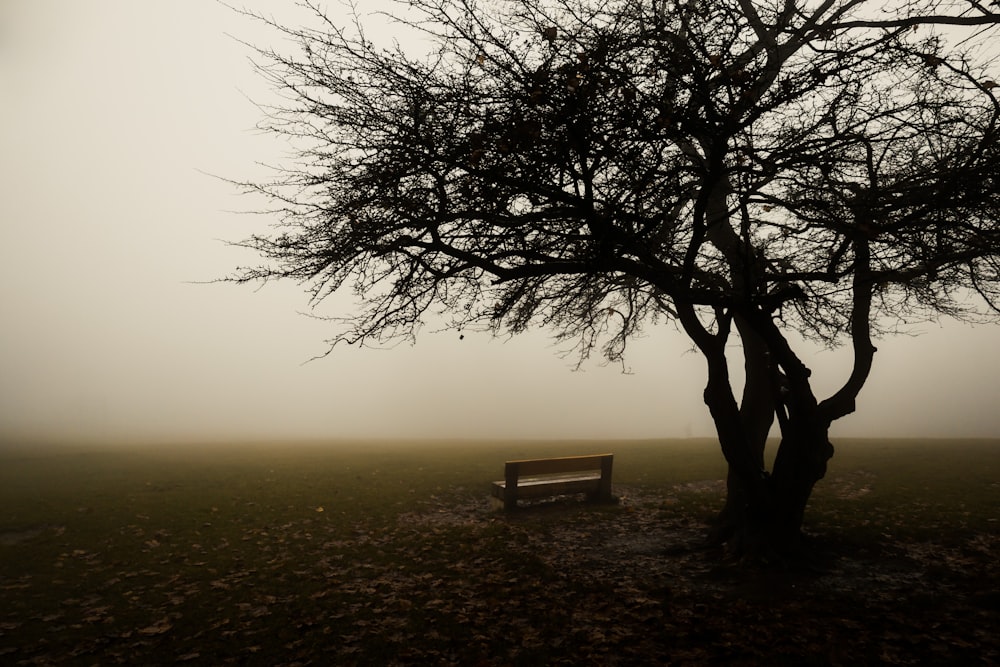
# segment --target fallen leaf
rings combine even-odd
[[[169,618],[166,617],[153,624],[144,628],[138,630],[139,634],[150,636],[163,634],[169,631],[173,626],[170,622]]]

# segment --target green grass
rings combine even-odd
[[[336,646],[338,660],[404,659],[402,637],[425,636],[429,645],[459,642],[440,627],[465,617],[473,628],[507,600],[541,595],[540,582],[558,580],[567,599],[594,594],[592,581],[567,581],[528,548],[510,548],[543,535],[566,518],[558,512],[540,512],[527,524],[489,515],[489,482],[501,478],[505,459],[614,452],[616,492],[661,495],[663,516],[685,514],[703,520],[722,504],[718,486],[689,483],[723,478],[725,469],[718,447],[708,440],[685,441],[263,444],[108,447],[10,445],[0,452],[0,663],[106,664],[144,662],[160,650],[163,662],[274,664],[276,654],[291,663],[297,655],[317,660]],[[996,533],[1000,491],[1000,441],[920,441],[840,440],[827,478],[818,486],[807,517],[811,529],[860,541],[894,537],[961,540],[977,532]],[[596,524],[622,509],[596,506],[569,510],[575,519]],[[484,654],[503,650],[495,638],[483,637]],[[536,621],[551,630],[567,620],[557,615]],[[465,602],[464,612],[450,609],[456,595]],[[474,525],[462,523],[462,512],[475,513]]]

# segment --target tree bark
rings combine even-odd
[[[803,521],[807,504],[816,483],[825,476],[827,464],[834,451],[828,437],[828,426],[817,420],[800,418],[789,421],[784,430],[771,474],[760,471],[760,483],[746,485],[745,478],[731,464],[727,482],[727,500],[709,534],[709,543],[715,546],[725,545],[728,553],[743,560],[768,562],[797,560],[802,553]]]
[[[767,348],[762,339],[747,324],[745,318],[737,317],[735,322],[742,341],[744,359],[745,381],[739,411],[740,424],[744,431],[752,460],[760,471],[765,470],[764,455],[767,439],[774,421],[774,400],[772,394],[772,372]],[[709,535],[709,544],[720,545],[732,539],[746,519],[746,511],[749,501],[748,493],[741,482],[739,474],[730,465],[727,476],[727,495],[725,505],[715,520]]]
[[[725,543],[738,552],[757,550],[766,540],[770,518],[774,514],[770,480],[763,466],[763,446],[770,424],[763,411],[767,408],[773,416],[773,405],[766,401],[745,401],[743,411],[738,405],[732,390],[725,350],[729,329],[724,319],[718,323],[719,331],[711,334],[702,324],[692,307],[679,303],[678,316],[683,326],[704,355],[708,365],[708,380],[703,396],[714,422],[723,454],[729,466],[729,494],[727,506],[708,538],[718,544]],[[749,347],[759,352],[749,362],[753,370],[748,381],[755,396],[759,391],[770,392],[764,386],[762,370],[767,361],[762,338],[754,338]],[[748,427],[751,423],[757,427],[753,438]],[[758,349],[753,346],[755,342],[762,344]]]
[[[819,417],[791,419],[785,429],[778,450],[770,479],[770,488],[773,498],[774,515],[771,519],[771,526],[778,543],[786,547],[795,547],[800,541],[805,508],[815,484],[825,476],[828,461],[833,455],[834,449],[828,438],[828,424],[824,424]]]
[[[715,420],[723,450],[729,463],[726,503],[709,534],[710,543],[720,545],[724,543],[732,554],[743,559],[766,561],[796,559],[801,553],[803,520],[806,506],[815,484],[824,477],[833,448],[828,438],[830,421],[815,399],[809,382],[810,372],[794,354],[771,321],[764,317],[733,318],[742,338],[746,376],[743,398],[739,410],[735,410],[724,357],[708,346],[702,349],[709,361],[709,383],[705,393],[705,400]],[[764,453],[767,436],[776,416],[781,430],[781,439],[771,474],[765,472]]]

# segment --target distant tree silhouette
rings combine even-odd
[[[242,242],[268,260],[262,267],[238,270],[237,282],[288,278],[305,284],[314,303],[341,289],[353,289],[362,304],[333,340],[361,344],[413,337],[426,316],[446,312],[452,327],[515,333],[542,326],[586,359],[595,349],[611,360],[621,359],[629,339],[643,327],[668,320],[683,328],[708,363],[705,395],[729,469],[729,497],[712,536],[747,556],[795,552],[807,501],[834,451],[827,434],[832,422],[854,411],[877,351],[872,339],[894,332],[901,324],[941,316],[994,320],[1000,305],[1000,107],[984,44],[999,42],[997,4],[967,0],[903,0],[889,5],[871,0],[520,0],[408,0],[400,3],[397,20],[434,44],[428,55],[378,47],[365,34],[361,19],[341,28],[310,4],[321,21],[317,29],[279,25],[259,16],[299,44],[293,56],[263,48],[259,70],[285,94],[282,106],[270,110],[266,128],[289,138],[300,159],[274,182],[245,185],[270,197],[281,217],[278,231]],[[853,350],[853,367],[840,390],[819,401],[789,333]],[[737,401],[725,348],[740,343],[746,380]],[[764,442],[776,419],[782,436],[771,471],[765,470]]]

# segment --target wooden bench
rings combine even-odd
[[[527,500],[567,494],[585,493],[591,501],[613,501],[611,487],[613,454],[508,461],[505,465],[505,479],[492,484],[492,495],[502,501],[505,509],[516,509],[518,500]]]

